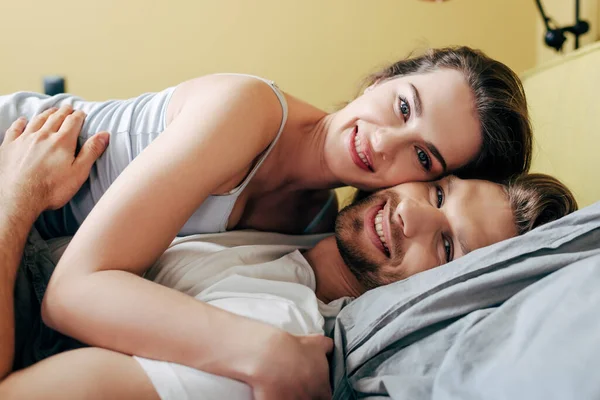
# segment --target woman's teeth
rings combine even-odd
[[[355,149],[359,157],[366,166],[370,169],[371,169],[371,167],[366,156],[365,155],[362,151],[361,143],[360,139],[357,134],[354,141]]]
[[[375,221],[375,230],[384,248],[389,255],[389,250],[386,243],[385,237],[383,231],[383,224],[382,226],[383,218],[383,209],[376,214]]]

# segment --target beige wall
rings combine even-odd
[[[258,74],[277,80],[284,90],[324,107],[331,107],[353,95],[359,80],[376,66],[403,56],[416,47],[466,44],[481,48],[521,72],[535,65],[536,28],[533,1],[515,0],[454,0],[441,4],[409,0],[177,0],[168,1],[148,0],[52,0],[0,0],[0,47],[3,61],[0,78],[0,93],[22,90],[41,91],[41,77],[46,74],[65,74],[69,91],[90,99],[134,96],[145,91],[158,90],[195,76],[218,71],[234,71]]]
[[[580,37],[580,47],[594,42],[600,40],[600,0],[580,0],[580,17],[590,23],[590,30],[587,34]],[[538,14],[536,51],[537,53],[537,64],[540,65],[553,60],[558,59],[574,50],[574,40],[573,35],[567,34],[567,43],[565,41],[563,54],[557,52],[544,44],[544,40],[545,28],[541,17]],[[546,13],[554,20],[558,26],[569,26],[574,24],[575,20],[575,0],[542,0]],[[535,1],[531,0],[532,4]]]
[[[597,93],[600,86],[600,46],[597,42],[600,38],[600,0],[581,0],[581,17],[589,22],[591,26],[590,32],[580,38],[581,50],[574,52],[573,47],[574,41],[572,35],[567,34],[568,40],[565,44],[563,53],[558,53],[543,44],[544,26],[538,15],[536,50],[538,67],[524,73],[524,80],[535,133],[535,153],[532,170],[553,174],[563,180],[574,192],[581,206],[600,200],[600,186],[596,184],[597,153],[600,148],[600,136],[598,128],[600,124],[600,103],[597,99]],[[574,0],[543,0],[546,12],[560,26],[570,25],[574,24],[575,6]]]
[[[527,94],[536,137],[535,144],[535,153],[532,169],[554,175],[563,180],[574,192],[581,206],[588,205],[600,199],[600,188],[598,176],[598,152],[600,148],[600,103],[598,99],[598,88],[600,88],[600,42],[586,47],[527,73],[524,78],[525,87]]]

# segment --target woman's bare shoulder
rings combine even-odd
[[[234,117],[240,112],[237,108],[242,101],[244,106],[250,108],[267,122],[281,122],[283,112],[282,105],[275,93],[268,83],[254,76],[233,74],[213,74],[203,76],[186,81],[177,86],[168,107],[167,114],[167,125],[187,107],[200,107],[204,104],[222,104],[221,111]],[[202,109],[196,111],[201,113]]]

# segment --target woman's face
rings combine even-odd
[[[394,78],[377,83],[366,90],[364,94],[333,115],[325,142],[325,155],[327,164],[336,177],[343,183],[367,190],[372,190],[413,181],[433,180],[446,173],[460,168],[475,158],[482,145],[482,136],[479,121],[475,111],[474,97],[462,74],[456,70],[441,69],[433,72]]]

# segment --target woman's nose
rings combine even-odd
[[[390,156],[398,152],[408,137],[406,132],[400,127],[391,126],[393,127],[379,127],[374,131],[373,138],[373,147],[376,152],[382,155]]]

